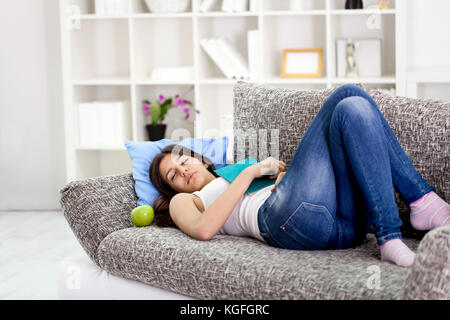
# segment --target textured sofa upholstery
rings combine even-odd
[[[70,182],[61,191],[61,205],[65,216],[76,237],[94,262],[110,274],[139,281],[177,293],[202,299],[450,299],[450,227],[442,227],[426,233],[414,232],[409,225],[407,207],[396,192],[396,198],[404,224],[403,230],[405,242],[418,253],[412,268],[402,268],[380,260],[378,247],[373,234],[369,234],[363,244],[353,249],[325,251],[297,251],[273,248],[253,238],[217,235],[211,241],[198,241],[173,228],[160,228],[153,225],[141,228],[134,227],[129,218],[129,213],[137,204],[133,176],[129,173]],[[370,91],[415,166],[446,201],[450,200],[450,151],[450,104],[431,100],[410,99],[388,95],[380,91]],[[301,90],[285,89],[243,82],[234,85],[234,133],[251,129],[279,129],[280,159],[288,163],[309,124],[325,99],[334,90]],[[241,145],[235,140],[234,159],[239,161],[241,147],[248,154],[257,141],[250,141],[255,137],[250,135],[248,142]],[[274,142],[269,138],[264,143]]]

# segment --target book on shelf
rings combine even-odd
[[[221,71],[222,71],[226,78],[231,79],[248,79],[249,77],[248,66],[247,68],[245,60],[225,39],[219,38],[213,38],[209,39],[200,39],[200,45]]]
[[[131,137],[131,132],[129,112],[129,105],[127,101],[118,101],[114,103],[114,113],[115,133],[114,144],[118,144],[123,145],[124,141]]]
[[[98,102],[95,104],[98,120],[97,126],[98,130],[98,138],[100,146],[110,146],[114,145],[115,131],[114,133],[115,127],[115,112],[113,103],[102,102]]]
[[[231,79],[233,78],[233,71],[228,64],[226,60],[225,61],[221,55],[221,54],[209,40],[210,39],[200,39],[200,44],[203,49],[211,59],[217,66],[225,76],[226,78]]]
[[[226,39],[222,38],[214,38],[212,39],[220,49],[220,50],[227,58],[231,63],[235,70],[236,77],[240,79],[249,79],[250,77],[249,75],[247,62],[246,62],[244,57],[240,55],[240,53],[233,47],[231,45]]]
[[[259,30],[255,29],[256,30],[249,30],[247,34],[248,36],[248,68],[251,81],[252,80],[257,80],[260,76],[261,56],[260,41],[259,34]]]
[[[95,14],[100,15],[126,15],[128,12],[128,1],[126,0],[95,0]]]

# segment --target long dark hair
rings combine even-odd
[[[174,152],[178,154],[193,157],[200,160],[204,163],[208,164],[207,170],[211,172],[215,177],[219,177],[214,171],[215,167],[210,159],[186,147],[174,144],[172,144],[164,148],[152,161],[149,171],[149,176],[153,186],[162,194],[153,204],[153,208],[155,211],[154,223],[160,227],[173,227],[178,228],[171,218],[169,212],[169,207],[170,201],[178,192],[172,189],[163,179],[160,172],[160,164],[162,160],[166,155],[171,154],[174,148],[178,147]]]

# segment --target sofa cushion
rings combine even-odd
[[[234,142],[234,161],[239,161],[249,155],[259,160],[264,156],[259,154],[259,150],[268,150],[270,156],[275,156],[289,164],[304,134],[323,103],[335,89],[307,90],[279,88],[264,84],[247,83],[240,80],[234,87],[234,121],[233,128],[235,136],[240,135]],[[424,99],[413,99],[390,95],[380,90],[370,90],[369,92],[377,103],[381,111],[392,128],[405,152],[409,155],[416,168],[431,185],[435,186],[438,194],[445,200],[450,201],[450,121],[450,103]],[[400,216],[403,222],[402,231],[404,236],[421,239],[425,233],[412,229],[409,220],[409,208],[394,188],[395,197],[399,208]],[[279,155],[270,153],[272,144],[279,144]],[[278,139],[276,131],[273,138],[270,130],[279,130]],[[261,139],[261,135],[267,135],[267,139]],[[257,145],[262,142],[262,146]]]
[[[209,241],[197,241],[175,228],[161,228],[154,226],[139,228],[128,228],[113,232],[101,242],[97,254],[100,266],[113,275],[144,282],[153,286],[201,299],[371,299],[401,299],[408,270],[380,260],[378,246],[373,235],[369,235],[362,245],[353,249],[322,251],[299,251],[282,249],[269,246],[253,238],[224,235],[216,235]],[[412,239],[405,239],[406,244],[415,251],[419,241]],[[376,279],[379,274],[379,290]]]

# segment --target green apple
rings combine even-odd
[[[150,225],[153,221],[154,217],[154,212],[153,208],[149,205],[142,205],[135,208],[131,211],[131,219],[134,224],[139,227],[146,226]]]

